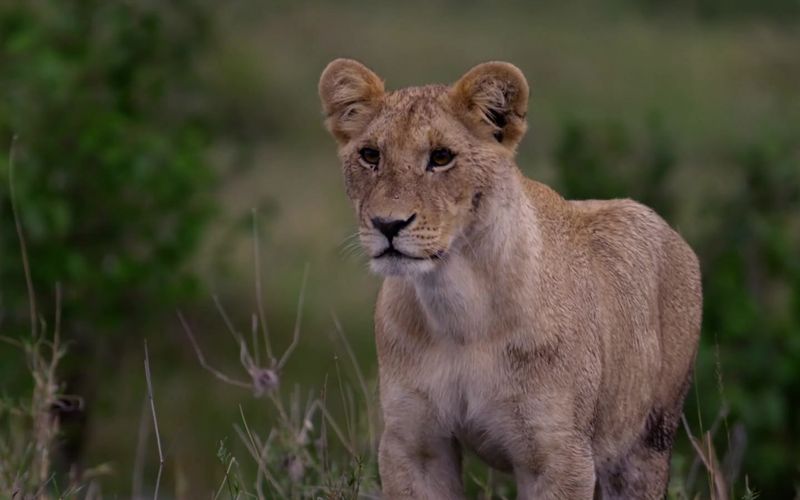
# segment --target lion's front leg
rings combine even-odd
[[[527,463],[514,465],[515,477],[517,483],[518,499],[523,500],[590,500],[594,497],[595,483],[595,474],[594,465],[588,443],[568,439],[558,446],[550,447],[545,454],[540,451],[531,451],[530,459]]]
[[[464,498],[461,476],[461,451],[458,443],[451,434],[437,424],[431,411],[423,399],[409,394],[395,395],[388,402],[384,400],[384,410],[385,426],[379,449],[379,467],[384,499],[418,499],[443,500]]]
[[[380,443],[379,465],[384,497],[388,499],[460,499],[464,497],[462,488],[460,454],[457,443],[449,439],[440,438],[423,443],[418,440],[409,440],[396,432],[386,429]]]
[[[594,496],[596,478],[594,459],[590,434],[587,430],[579,430],[582,426],[573,419],[574,409],[567,400],[542,391],[545,397],[528,399],[516,408],[516,423],[514,427],[518,437],[511,446],[510,450],[519,500],[591,500]]]

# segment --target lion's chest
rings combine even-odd
[[[490,345],[476,344],[468,346],[445,346],[433,349],[422,356],[418,377],[419,388],[427,395],[439,422],[447,433],[451,433],[466,447],[492,466],[502,470],[511,468],[506,445],[512,437],[506,435],[513,426],[514,408],[510,401],[508,381],[501,380],[506,370]]]

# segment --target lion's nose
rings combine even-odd
[[[416,217],[416,213],[405,219],[391,219],[376,217],[372,218],[371,220],[373,227],[380,231],[387,239],[391,243],[392,239],[403,229],[412,223]]]

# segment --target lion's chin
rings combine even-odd
[[[409,277],[420,276],[432,272],[436,267],[437,261],[433,259],[416,259],[404,257],[392,256],[385,256],[371,259],[370,264],[370,268],[372,272],[378,275],[386,277],[391,276],[405,276]]]

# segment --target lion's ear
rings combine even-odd
[[[456,111],[467,125],[478,135],[505,145],[513,150],[521,139],[527,128],[526,119],[529,91],[528,83],[520,70],[514,65],[503,62],[489,62],[473,67],[451,87],[451,97]]]
[[[384,94],[384,85],[380,78],[372,71],[357,61],[349,59],[337,59],[328,64],[322,73],[319,84],[319,92],[324,112],[326,116],[326,125],[333,136],[340,142],[346,142],[358,133],[362,131],[375,115],[379,107]]]

